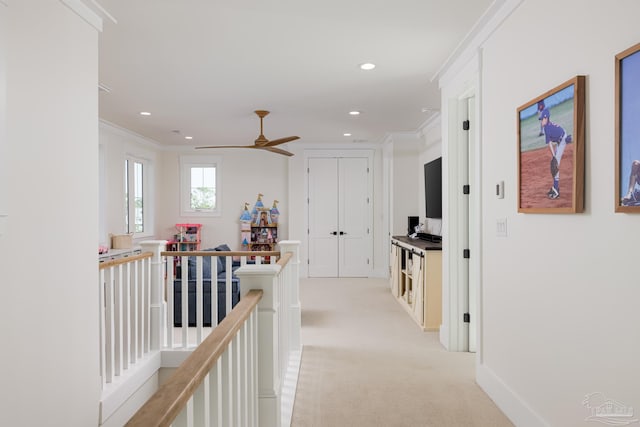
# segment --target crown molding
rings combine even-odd
[[[433,114],[419,126],[417,131],[419,135],[422,135],[432,128],[438,126],[440,126],[441,122],[441,115],[440,111],[438,111]]]
[[[455,74],[458,69],[464,66],[470,59],[474,57],[485,42],[502,24],[525,0],[495,0],[480,18],[465,37],[430,80],[431,82],[439,80],[441,88],[443,86],[442,82],[447,80],[451,74]]]
[[[155,150],[162,151],[167,149],[154,140],[148,138],[134,132],[130,130],[119,126],[100,118],[99,123],[100,128],[101,128],[116,134],[122,136],[129,138],[133,137],[134,141],[135,142],[144,146],[146,146]]]
[[[60,2],[66,6],[101,33],[103,29],[103,17],[107,18],[113,22],[117,23],[116,19],[103,7],[95,0],[60,0]]]

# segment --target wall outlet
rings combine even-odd
[[[496,236],[499,237],[507,237],[507,219],[505,218],[498,218],[496,221]]]

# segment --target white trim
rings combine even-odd
[[[130,130],[117,125],[102,119],[99,119],[99,127],[105,129],[114,133],[120,136],[123,136],[127,138],[135,138],[135,142],[139,144],[155,150],[162,150],[163,146],[156,141],[145,137]]]
[[[179,180],[180,215],[186,217],[218,217],[222,215],[222,168],[223,158],[220,156],[199,156],[182,154],[179,158],[180,171]],[[214,209],[203,211],[195,211],[188,208],[190,204],[190,186],[191,179],[186,170],[194,166],[199,167],[215,167],[215,196],[216,204]]]
[[[153,161],[146,157],[131,153],[127,151],[124,156],[124,161],[131,161],[143,164],[143,222],[144,232],[139,232],[131,231],[132,225],[135,229],[135,214],[133,219],[129,216],[129,232],[134,233],[133,239],[149,238],[154,236],[155,224],[155,212],[150,209],[145,209],[144,206],[155,206],[155,173]],[[129,184],[135,186],[135,184]]]
[[[135,369],[127,369],[115,382],[104,385],[100,401],[100,418],[101,424],[109,418],[147,382],[151,378],[156,375],[162,366],[161,363],[162,358],[161,352],[156,352],[143,359],[136,362]],[[151,390],[145,400],[151,397],[156,390]]]
[[[97,31],[102,32],[103,28],[103,22],[102,18],[81,0],[60,0],[61,4],[62,3],[79,16],[86,22],[97,30]]]
[[[489,368],[485,365],[476,365],[476,381],[483,390],[489,396],[511,421],[515,426],[542,427],[550,427],[550,425],[537,413],[516,393],[512,390]]]
[[[286,372],[282,379],[281,396],[281,427],[289,427],[291,424],[299,374],[301,364],[302,350],[298,351],[291,351],[289,354],[289,358]]]
[[[105,16],[115,24],[117,24],[117,21],[113,15],[112,15],[103,7],[95,0],[90,0],[90,1],[94,8],[98,10],[101,14]]]
[[[457,279],[460,247],[457,229],[449,213],[456,211],[459,203],[457,190],[461,183],[448,171],[449,167],[459,163],[456,145],[458,137],[458,127],[460,119],[456,103],[461,99],[472,96],[476,96],[475,107],[477,125],[481,122],[481,84],[482,46],[489,38],[520,5],[525,0],[496,0],[480,19],[431,80],[437,79],[442,93],[442,111],[443,182],[446,194],[443,194],[443,226],[448,235],[443,244],[443,286],[446,282],[449,287],[443,289],[443,323],[440,329],[440,343],[450,351],[466,351],[468,343],[462,340],[464,328],[461,309],[461,303],[466,296],[461,294],[463,290]],[[479,192],[481,187],[481,175],[482,140],[479,126],[475,126],[471,129],[475,134],[478,151],[475,158],[468,160],[474,162],[474,176],[468,177]],[[482,349],[481,298],[482,281],[481,276],[477,283],[476,296],[475,311],[478,361],[483,360]],[[469,274],[481,274],[481,247],[482,229],[474,230],[478,242],[470,242],[473,255],[469,267]],[[470,218],[470,225],[477,227],[482,223],[482,202],[479,194],[470,200],[469,210],[478,214],[481,218]]]

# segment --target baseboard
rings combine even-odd
[[[153,380],[156,376],[161,366],[161,354],[157,351],[140,360],[138,360],[134,366],[115,379],[115,382],[107,384],[103,388],[100,403],[100,425],[105,424],[115,413],[119,413],[119,417],[127,420],[133,416],[140,406],[154,394],[158,387],[157,379]],[[151,386],[148,385],[151,378]]]
[[[499,408],[511,421],[516,426],[539,427],[550,427],[550,425],[540,416],[519,396],[512,390],[489,368],[485,365],[480,364],[476,366],[476,380],[478,384],[484,391],[496,404]]]
[[[302,349],[299,351],[293,351],[290,353],[289,362],[281,390],[281,427],[289,427],[291,423],[297,388],[300,367],[301,363]]]

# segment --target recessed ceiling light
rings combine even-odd
[[[367,71],[372,70],[376,67],[376,65],[372,63],[364,63],[359,65],[360,69],[365,70]]]
[[[140,115],[146,116],[150,116],[152,114],[149,112],[143,111],[139,113],[141,114]]]
[[[344,133],[343,135],[346,137],[348,137],[352,135],[351,133]]]
[[[349,114],[352,115],[357,116],[355,115],[360,115],[360,111],[357,111],[353,110],[355,111],[350,111]]]
[[[184,138],[187,140],[191,140],[194,138],[191,136],[185,136]]]

